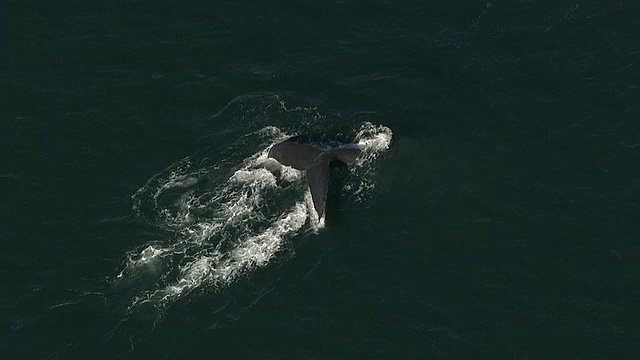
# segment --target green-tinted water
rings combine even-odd
[[[1,356],[9,358],[589,358],[635,358],[640,351],[640,224],[640,145],[639,104],[640,6],[632,1],[437,1],[415,4],[347,2],[185,4],[177,2],[118,1],[54,3],[11,1],[4,6],[0,82],[5,105],[1,114],[0,215],[2,222],[0,260],[3,284],[0,315],[6,330],[0,339]],[[324,228],[316,228],[306,206],[304,177],[266,164],[260,154],[272,143],[297,133],[320,143],[360,141],[369,145],[366,159],[352,171],[344,173]]]

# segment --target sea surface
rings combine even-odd
[[[479,1],[471,0],[397,1],[8,1],[0,7],[0,359],[637,359],[640,354],[640,4],[637,0]],[[266,157],[270,147],[293,136],[325,149],[350,144],[364,149],[355,166],[332,168],[326,218],[317,218],[304,174]]]

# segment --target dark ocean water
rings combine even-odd
[[[0,357],[13,359],[66,358],[315,358],[636,359],[640,352],[640,4],[635,1],[466,1],[384,2],[344,1],[294,2],[9,1],[0,6],[0,90],[4,104],[0,113],[0,275],[2,279]],[[355,168],[334,170],[325,227],[319,226],[310,209],[304,176],[265,160],[267,147],[295,134],[323,145],[360,142],[366,154]]]

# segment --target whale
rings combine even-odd
[[[327,196],[329,184],[329,176],[332,163],[337,162],[348,165],[353,165],[362,151],[361,147],[357,144],[350,144],[324,150],[309,144],[285,141],[272,146],[268,152],[268,158],[273,158],[282,165],[288,166],[301,171],[305,171],[307,180],[315,210],[320,219],[324,218],[326,211]]]

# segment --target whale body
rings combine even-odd
[[[292,167],[298,170],[305,171],[314,206],[319,218],[323,218],[326,210],[326,204],[329,181],[330,163],[333,161],[339,161],[347,165],[353,165],[362,151],[357,145],[347,145],[327,150],[323,150],[308,144],[286,142],[282,142],[271,147],[268,153],[268,157],[274,159],[283,165]]]

